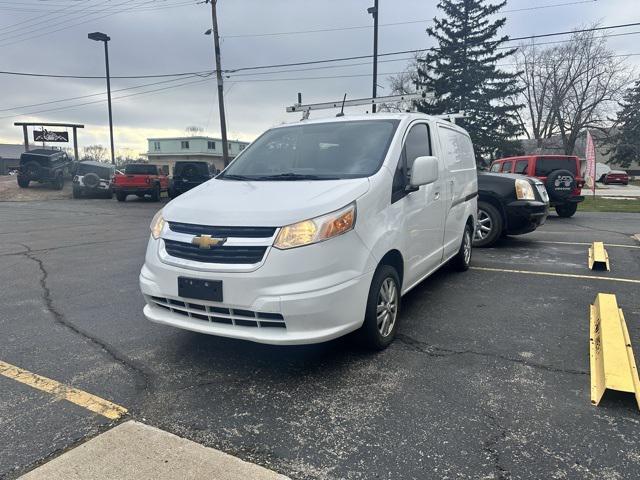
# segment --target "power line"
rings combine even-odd
[[[372,29],[373,25],[363,25],[359,26],[353,26],[330,28],[317,29],[294,31],[257,33],[224,35],[221,37],[226,39],[233,38],[267,37],[289,35],[307,34],[366,29]],[[580,0],[575,1],[531,7],[527,7],[515,9],[509,9],[499,12],[500,14],[505,13],[511,13],[536,10],[583,4],[595,2],[599,0]],[[379,24],[379,27],[386,27],[423,23],[431,23],[433,19],[424,19],[420,20],[416,20]]]
[[[33,33],[34,31],[29,31],[19,34],[0,40],[0,47],[4,47],[25,41],[55,33],[59,31],[66,30],[72,27],[108,17],[134,9],[136,6],[130,6],[97,17],[93,17],[76,23],[67,24],[71,22],[94,15],[99,12],[82,15],[79,17],[64,21],[57,26],[66,25],[59,28],[43,32],[39,34],[28,37],[15,40],[7,43],[2,43],[8,40]],[[125,4],[130,4],[130,1],[126,0],[115,5],[111,5],[101,10],[101,12],[108,11]],[[147,0],[138,6],[152,3],[156,0]]]
[[[58,103],[63,103],[69,101],[94,97],[104,95],[106,95],[106,92],[99,92],[97,93],[84,95],[54,100],[43,102],[0,109],[0,112],[9,111],[14,111],[19,109],[28,108]],[[169,83],[183,80],[191,77],[182,77],[173,79],[150,83],[117,89],[112,90],[113,93],[137,89],[156,85]],[[202,77],[200,74],[198,77]],[[197,76],[194,75],[192,78]]]
[[[359,60],[371,58],[371,54],[344,57],[277,64],[242,67],[222,70],[226,74],[232,74],[244,71],[258,70],[315,65],[347,61]],[[595,31],[609,30],[640,25],[640,22],[632,23],[567,31],[518,37],[513,39],[508,39],[509,42],[565,35]],[[196,75],[207,75],[216,72],[211,70],[207,70],[196,72],[186,72],[163,74],[141,75],[113,76],[110,78],[119,79],[134,79],[151,78],[174,77]],[[104,79],[104,76],[61,75],[10,71],[0,71],[0,74],[34,77],[64,78],[87,79]],[[434,50],[430,48],[424,48],[383,53],[379,53],[379,57],[413,54],[421,53]],[[639,33],[637,32],[626,32],[615,36],[629,35]],[[494,41],[482,42],[484,43],[495,43]],[[518,48],[516,47],[501,47],[504,48]],[[563,41],[548,43],[562,43]]]

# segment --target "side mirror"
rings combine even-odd
[[[415,159],[412,167],[409,182],[411,187],[417,187],[435,182],[438,178],[439,174],[438,163],[437,158],[433,156],[422,156]]]

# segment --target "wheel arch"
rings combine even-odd
[[[508,225],[508,221],[507,216],[502,203],[499,199],[491,195],[480,193],[478,199],[479,200],[490,204],[496,208],[500,214],[503,224],[503,228],[507,229]]]
[[[385,254],[381,259],[378,264],[378,268],[383,265],[387,265],[394,268],[398,274],[400,281],[400,287],[402,288],[403,281],[404,275],[404,260],[400,251],[396,249],[392,249]]]

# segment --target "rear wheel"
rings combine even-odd
[[[22,188],[26,188],[29,186],[30,180],[28,179],[23,179],[19,177],[18,176],[17,182],[19,187]]]
[[[124,192],[116,192],[116,195],[117,201],[122,202],[126,201],[127,194]]]
[[[465,271],[469,269],[472,252],[472,238],[473,234],[472,229],[467,223],[463,235],[463,237],[459,251],[456,255],[452,260],[452,264],[456,270],[461,271]]]
[[[398,274],[393,267],[386,265],[381,265],[374,275],[368,296],[364,322],[359,332],[364,345],[370,349],[381,350],[387,347],[393,340],[396,334],[400,309],[400,283]]]
[[[155,185],[151,195],[151,200],[155,202],[156,202],[160,201],[161,191],[160,187],[159,185]]]
[[[503,230],[503,221],[500,212],[492,204],[482,201],[478,201],[478,215],[474,238],[473,239],[473,246],[478,247],[487,247],[492,245],[501,237]]]
[[[558,216],[563,218],[567,218],[572,216],[576,213],[577,209],[577,203],[570,203],[566,204],[558,205],[555,208]]]

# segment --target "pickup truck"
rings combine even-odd
[[[114,176],[113,187],[117,200],[121,202],[125,201],[128,195],[134,194],[143,199],[145,195],[149,195],[152,201],[159,201],[162,192],[167,192],[169,184],[168,177],[164,175],[157,165],[145,164],[130,164],[125,167],[124,174],[117,174]]]

